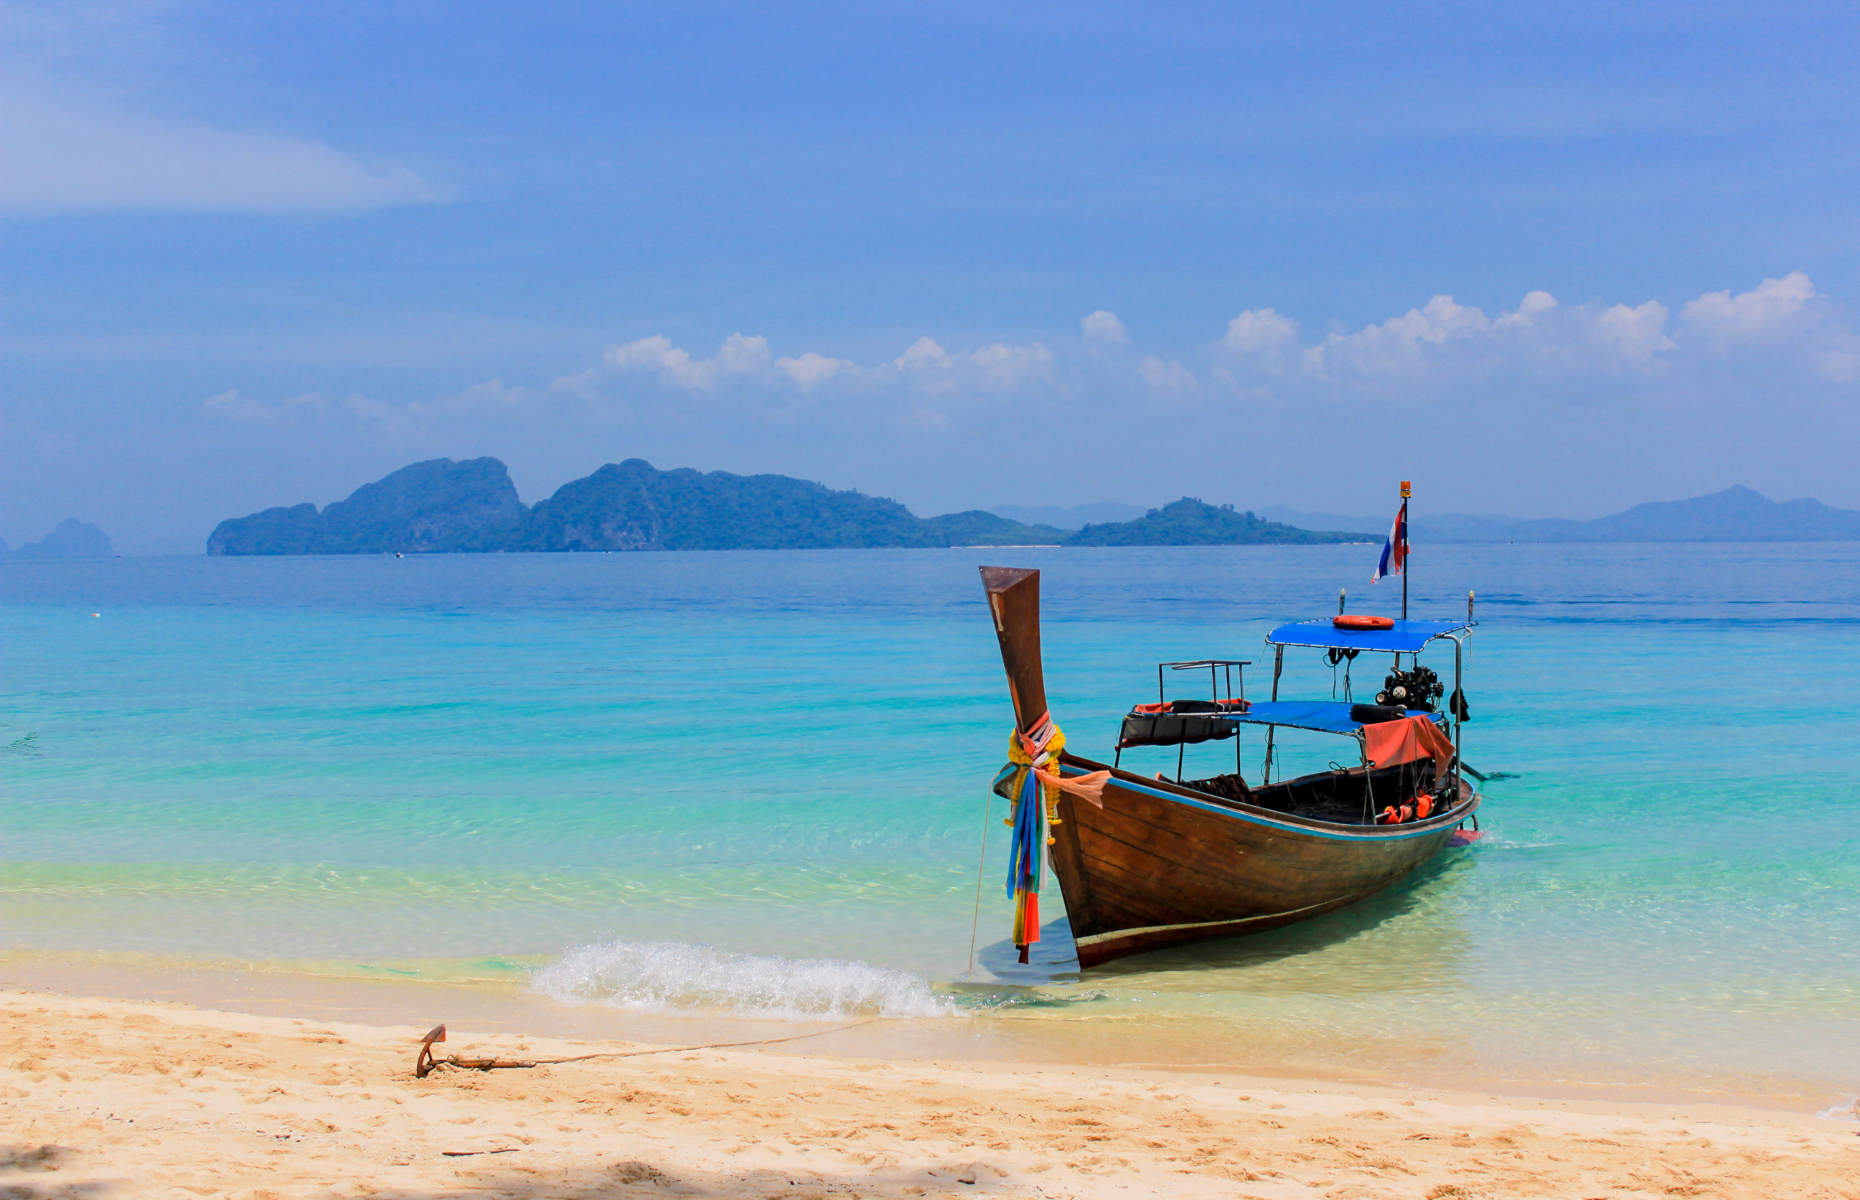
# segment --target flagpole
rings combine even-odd
[[[1408,503],[1411,496],[1411,481],[1401,481],[1402,513],[1401,525],[1402,544],[1401,549],[1403,566],[1402,573],[1402,621],[1408,620],[1408,586],[1410,547],[1408,532],[1409,515],[1408,510]]]

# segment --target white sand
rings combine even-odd
[[[1115,1069],[802,1057],[781,1047],[686,1052],[485,1073],[446,1071],[419,1081],[411,1073],[420,1028],[344,1024],[18,991],[0,993],[0,1197],[16,1200],[62,1197],[513,1197],[1099,1196],[1348,1197],[1860,1197],[1860,1124],[1753,1109],[1538,1100]],[[454,1031],[441,1053],[532,1058],[641,1048],[615,1042],[576,1042]]]

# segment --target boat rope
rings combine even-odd
[[[423,1078],[433,1070],[445,1067],[484,1071],[496,1069],[523,1069],[611,1058],[625,1058],[716,1049],[778,1044],[821,1037],[874,1023],[879,1017],[868,1017],[827,1029],[769,1038],[621,1051],[605,1051],[565,1057],[530,1059],[462,1058],[456,1055],[440,1058],[431,1054],[432,1044],[446,1040],[446,1027],[441,1023],[423,1037],[415,1068],[416,1078]]]
[[[1328,650],[1326,657],[1332,669],[1332,683],[1331,696],[1333,700],[1337,699],[1338,667],[1342,666],[1343,700],[1348,701],[1352,699],[1350,674],[1350,669],[1361,650],[1351,648],[1332,647]]]
[[[979,926],[979,913],[983,886],[988,835],[993,793],[992,787],[985,798],[980,854],[978,858],[978,870],[972,917],[971,939],[969,945],[968,967],[965,973],[965,979],[972,979],[974,970],[976,948]]]

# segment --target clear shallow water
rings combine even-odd
[[[1120,711],[1153,689],[1155,661],[1215,655],[1258,659],[1248,685],[1264,694],[1266,628],[1330,611],[1343,584],[1359,610],[1395,602],[1367,585],[1370,548],[658,554],[5,564],[0,580],[0,951],[66,950],[335,963],[357,970],[529,978],[563,998],[804,1018],[859,1013],[933,1017],[952,1004],[981,1018],[1131,1026],[1148,1045],[1214,1045],[1289,1065],[1457,1070],[1597,1082],[1658,1080],[1721,1087],[1770,1078],[1849,1092],[1860,1075],[1860,903],[1852,693],[1860,676],[1860,546],[1443,547],[1418,559],[1413,611],[1454,616],[1478,587],[1466,755],[1480,769],[1513,774],[1486,786],[1485,840],[1358,909],[1249,939],[1129,960],[1078,980],[1056,921],[1034,969],[1011,964],[999,801],[989,821],[977,986],[964,986],[984,803],[1011,721],[974,566],[996,560],[1044,567],[1050,701],[1077,750],[1108,755]],[[1288,660],[1288,694],[1329,694],[1333,672],[1314,658]],[[1313,735],[1291,749],[1314,768],[1342,744]],[[1126,756],[1141,769],[1173,769],[1172,753]],[[1200,749],[1210,771],[1232,756],[1225,745]]]

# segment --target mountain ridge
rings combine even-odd
[[[207,540],[207,554],[220,555],[1011,546],[1301,545],[1367,541],[1386,536],[1387,519],[1304,512],[1275,506],[1253,511],[1185,497],[1128,520],[1092,522],[1072,531],[976,509],[921,518],[897,501],[778,474],[741,475],[682,468],[659,470],[641,458],[608,464],[525,507],[500,459],[483,457],[469,460],[433,459],[405,466],[320,509],[311,503],[276,507],[220,522]],[[1489,517],[1447,513],[1413,518],[1410,538],[1417,543],[1860,540],[1860,514],[1807,499],[1776,502],[1741,484],[1700,497],[1644,503],[1595,519]]]
[[[681,468],[660,471],[642,458],[607,464],[525,508],[501,460],[486,457],[468,460],[434,459],[408,465],[319,510],[313,503],[274,507],[218,523],[206,542],[209,556],[391,553],[1003,546],[1229,544],[1297,544],[1358,539],[1351,535],[1301,530],[1186,497],[1128,522],[1092,524],[1074,533],[974,509],[923,518],[896,501],[783,475],[746,475]]]
[[[1078,546],[1288,544],[1315,544],[1363,541],[1362,534],[1309,530],[1263,519],[1251,511],[1238,511],[1231,505],[1217,506],[1186,496],[1129,521],[1087,524],[1065,543]]]
[[[319,510],[311,503],[275,507],[218,523],[206,542],[209,556],[315,554],[910,547],[1057,544],[1066,536],[1059,529],[1016,522],[977,509],[920,519],[899,502],[779,474],[746,475],[681,468],[660,471],[642,458],[606,464],[589,475],[569,482],[532,506],[523,506],[501,460],[487,457],[468,460],[434,459],[408,465]]]

